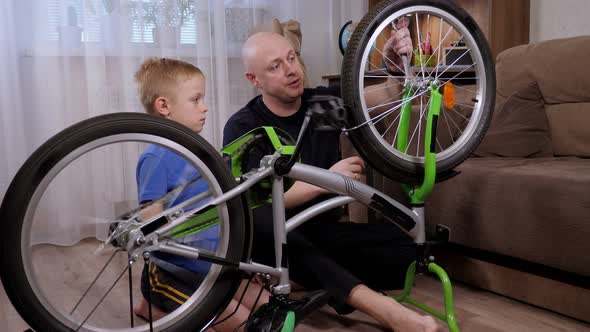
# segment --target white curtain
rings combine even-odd
[[[118,112],[142,112],[133,80],[133,74],[144,59],[153,56],[177,58],[197,65],[207,76],[208,119],[202,136],[217,148],[221,147],[223,126],[230,115],[246,104],[257,93],[244,78],[244,70],[239,56],[241,47],[253,25],[264,24],[276,18],[282,21],[293,19],[300,21],[303,33],[302,54],[307,66],[307,72],[311,86],[323,84],[322,75],[339,74],[341,59],[337,42],[339,28],[350,19],[358,21],[366,10],[366,1],[344,0],[317,1],[313,0],[18,0],[7,0],[0,2],[0,169],[0,200],[4,196],[10,182],[26,159],[45,141],[70,125],[97,115]],[[133,145],[98,151],[89,158],[73,164],[48,190],[37,212],[35,243],[43,242],[69,244],[104,231],[101,221],[113,216],[119,203],[136,200],[134,165],[142,147]]]

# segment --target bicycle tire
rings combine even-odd
[[[67,315],[55,316],[56,309],[48,306],[47,301],[31,281],[32,276],[30,260],[26,255],[29,250],[24,250],[27,236],[27,214],[34,208],[35,196],[44,190],[40,184],[46,179],[51,177],[52,169],[65,160],[78,149],[99,140],[112,138],[118,135],[146,135],[157,138],[163,142],[174,142],[187,150],[190,155],[201,160],[213,176],[217,186],[225,193],[237,185],[227,166],[217,151],[201,137],[187,128],[172,121],[145,114],[133,113],[118,113],[100,116],[83,121],[64,130],[53,137],[35,151],[22,166],[8,188],[0,210],[0,217],[5,223],[5,228],[1,235],[2,248],[1,259],[2,272],[0,276],[9,298],[20,315],[35,331],[73,331],[78,322],[68,321]],[[234,267],[224,266],[218,269],[208,289],[203,289],[199,296],[200,301],[186,306],[172,319],[154,322],[154,327],[158,330],[174,331],[181,332],[206,328],[227,305],[238,288],[241,280],[241,272]],[[224,232],[228,237],[227,247],[220,250],[226,252],[223,258],[235,262],[248,260],[251,237],[251,227],[246,199],[243,195],[230,200],[226,204],[228,217]],[[133,329],[123,328],[112,329],[112,331],[150,331],[146,324]],[[111,331],[103,328],[82,326],[81,331]]]
[[[433,15],[439,12],[442,18],[440,25],[442,30],[444,18],[455,24],[457,29],[465,32],[464,37],[471,41],[470,56],[481,58],[482,63],[474,66],[477,78],[481,72],[484,77],[478,81],[483,91],[478,91],[480,99],[474,105],[478,106],[479,117],[470,130],[469,137],[456,140],[462,144],[448,148],[441,147],[441,152],[437,152],[437,174],[443,178],[468,157],[481,141],[490,123],[495,101],[495,71],[490,49],[484,36],[479,27],[469,14],[450,1],[440,0],[401,0],[397,1],[382,1],[371,10],[360,22],[354,32],[344,57],[342,69],[342,96],[349,110],[349,128],[360,127],[348,132],[352,142],[359,154],[376,170],[387,177],[409,184],[420,183],[424,173],[424,158],[408,156],[403,152],[395,150],[393,142],[386,142],[373,125],[362,125],[370,121],[364,104],[361,88],[366,78],[361,72],[362,63],[367,64],[366,54],[367,48],[378,49],[372,44],[368,44],[373,35],[382,32],[376,32],[382,22],[414,12],[424,14]],[[421,26],[417,13],[415,26]],[[444,151],[453,153],[443,156]],[[436,63],[436,68],[441,63],[439,59]],[[443,126],[439,122],[439,128]]]

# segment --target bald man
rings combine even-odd
[[[287,237],[290,277],[296,282],[310,289],[321,288],[328,290],[331,304],[338,313],[343,314],[359,309],[377,320],[385,327],[397,331],[437,331],[437,324],[432,318],[419,315],[396,302],[392,299],[374,291],[370,287],[382,289],[402,289],[406,269],[415,256],[414,249],[405,245],[412,241],[393,224],[340,223],[341,209],[333,209],[311,220],[289,233]],[[271,126],[280,128],[296,139],[307,108],[307,101],[315,95],[340,95],[340,87],[320,87],[313,89],[303,89],[303,72],[292,47],[286,39],[276,33],[260,32],[249,38],[243,47],[242,55],[246,71],[246,77],[261,93],[229,119],[224,129],[224,146],[253,129],[262,126]],[[310,127],[302,143],[301,162],[359,179],[364,169],[364,163],[358,156],[341,160],[339,148],[339,132],[318,131]],[[274,255],[271,205],[265,205],[254,210],[254,245],[252,255],[254,261],[274,265]],[[298,181],[284,194],[287,218],[291,217],[308,207],[331,196],[324,189]],[[401,65],[398,54],[410,54],[412,49],[408,29],[402,28],[391,36],[389,43],[391,47],[385,54],[393,66]],[[391,89],[382,89],[380,93],[399,93],[398,85],[390,83]],[[248,166],[257,167],[259,162],[255,160]]]

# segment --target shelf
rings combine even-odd
[[[466,65],[443,66],[438,66],[438,71],[439,73],[444,72],[452,72],[457,73],[462,71],[467,73],[471,72],[471,73],[475,72],[474,66]],[[411,66],[410,71],[417,73],[422,72],[423,68],[426,72],[436,71],[437,67],[429,67]],[[365,73],[369,75],[388,76],[383,72],[385,71],[384,67],[379,69],[375,69]],[[399,71],[395,71],[392,73],[403,75],[403,72]]]
[[[473,84],[475,77],[475,68],[467,65],[457,65],[453,66],[438,66],[439,77],[443,79],[453,78],[462,80],[460,84]],[[386,78],[391,75],[384,73],[385,69],[378,69],[365,72],[365,79],[372,80],[381,80]],[[322,76],[322,79],[328,82],[328,85],[339,84],[340,80],[340,74],[330,74]],[[413,66],[409,69],[416,74],[421,73],[422,69],[421,67]],[[437,67],[425,67],[427,73],[434,71]],[[405,75],[401,72],[395,72],[392,74],[401,76]]]

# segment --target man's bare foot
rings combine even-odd
[[[390,297],[383,295],[372,290],[363,284],[359,284],[352,289],[349,296],[348,303],[353,307],[367,314],[378,321],[385,327],[397,332],[435,332],[440,331],[439,326],[432,316],[424,316],[404,306]]]
[[[399,321],[400,325],[398,327],[395,331],[399,331],[426,332],[436,332],[443,331],[441,326],[436,319],[431,316],[422,315],[404,306],[402,306],[407,312],[403,320]]]
[[[441,326],[440,325],[437,321],[437,320],[430,316],[423,316],[423,320],[422,320],[424,328],[423,331],[428,332],[434,332],[443,331]]]
[[[149,305],[146,299],[142,297],[142,301],[138,305],[134,307],[134,313],[138,316],[146,320],[149,320]],[[160,319],[167,315],[166,313],[158,309],[156,306],[152,305],[152,320],[155,321]]]

